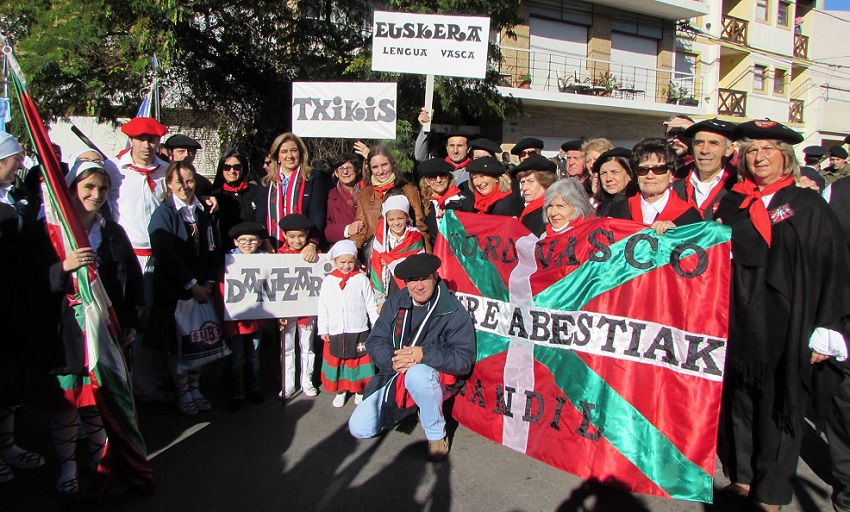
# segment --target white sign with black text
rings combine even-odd
[[[491,20],[486,17],[453,16],[375,11],[373,25],[373,35],[372,70],[485,79],[487,67],[487,50]]]
[[[312,264],[305,262],[299,254],[227,254],[225,258],[224,297],[224,320],[245,320],[313,316],[317,314],[319,293],[324,277],[333,270],[333,265],[327,255],[320,254],[318,262]]]
[[[384,82],[294,82],[292,96],[292,131],[302,137],[315,137],[369,139],[396,139],[397,84]]]

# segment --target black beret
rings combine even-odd
[[[754,140],[780,140],[790,144],[796,144],[801,142],[805,139],[801,134],[777,122],[767,119],[759,119],[739,124],[734,131],[734,139],[739,140],[744,138],[748,138]]]
[[[711,119],[709,120],[704,120],[689,127],[684,131],[684,135],[692,139],[698,132],[710,132],[732,139],[736,125],[733,123],[717,119]]]
[[[632,151],[627,148],[619,147],[615,147],[600,154],[598,158],[594,162],[592,171],[595,173],[600,173],[601,165],[611,157],[620,157],[626,159],[627,161],[631,159]]]
[[[308,232],[314,228],[314,226],[310,219],[304,215],[295,213],[284,216],[279,222],[280,229],[284,231],[284,232],[292,230],[303,230]]]
[[[803,149],[803,153],[808,156],[815,157],[821,157],[827,154],[827,150],[821,146],[809,146]]]
[[[466,130],[462,129],[456,129],[450,131],[446,133],[445,138],[447,142],[449,138],[456,137],[463,137],[467,139],[467,142],[471,138],[473,134]]]
[[[565,142],[560,146],[561,150],[566,151],[564,152],[571,151],[581,151],[582,142],[579,138],[578,139]]]
[[[846,159],[848,156],[848,152],[841,146],[836,145],[830,148],[829,151],[830,156],[842,159]]]
[[[542,140],[535,138],[523,138],[510,150],[511,154],[515,155],[519,155],[522,151],[533,148],[537,149],[542,150],[544,146],[544,142]]]
[[[243,222],[233,227],[228,231],[228,235],[232,238],[235,239],[242,235],[246,234],[259,236],[264,239],[266,232],[264,226],[256,222],[249,222]]]
[[[198,150],[202,148],[201,144],[193,138],[182,134],[175,134],[167,139],[163,144],[163,146],[169,149],[180,148],[193,149]]]
[[[474,160],[464,168],[469,174],[482,174],[496,177],[500,176],[506,172],[504,165],[493,157],[485,156]]]
[[[485,138],[478,138],[469,142],[470,151],[476,149],[487,151],[494,156],[502,152],[501,146],[489,139]]]
[[[424,253],[420,253],[407,258],[396,266],[394,272],[395,277],[404,280],[414,279],[427,277],[437,271],[441,264],[440,258],[432,254]]]
[[[520,172],[527,171],[542,171],[554,173],[556,172],[557,167],[556,163],[541,155],[533,155],[520,163],[511,170],[511,174],[514,175]]]
[[[455,167],[442,158],[432,158],[427,160],[423,161],[418,164],[418,172],[420,177],[434,177],[442,175],[450,175],[455,169]]]

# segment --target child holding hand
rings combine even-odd
[[[344,406],[348,393],[354,393],[355,405],[362,401],[362,393],[370,378],[375,375],[374,367],[364,347],[371,327],[378,318],[377,302],[369,280],[359,267],[356,244],[348,240],[336,242],[329,254],[336,268],[323,280],[319,300],[317,331],[324,342],[323,356],[322,383],[329,392],[336,393],[332,406],[339,408]]]

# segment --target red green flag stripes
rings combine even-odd
[[[90,491],[91,496],[114,494],[123,490],[125,483],[135,490],[151,492],[154,485],[152,469],[146,455],[145,444],[139,429],[124,356],[119,343],[120,328],[111,303],[94,267],[83,267],[75,272],[73,276],[75,294],[74,309],[84,336],[86,362],[90,372],[83,385],[97,406],[109,436],[94,486]],[[42,119],[28,90],[25,78],[8,46],[6,56],[27,130],[43,169],[43,195],[46,220],[52,243],[60,258],[77,248],[89,246],[88,237],[72,205],[69,192]]]
[[[444,261],[440,273],[466,307],[476,324],[478,355],[473,374],[455,404],[454,415],[461,424],[492,440],[586,479],[591,477],[638,492],[680,499],[708,502],[712,501],[717,428],[727,336],[730,263],[730,229],[711,221],[673,229],[660,236],[643,224],[606,218],[588,222],[555,237],[540,240],[513,218],[449,212],[443,218],[434,252]]]

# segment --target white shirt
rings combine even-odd
[[[342,279],[329,274],[324,279],[320,291],[318,311],[317,334],[321,336],[326,334],[359,333],[369,329],[369,321],[373,326],[378,318],[377,301],[368,278],[365,274],[361,273],[352,277],[347,281],[345,289],[340,289],[339,284]]]
[[[185,222],[193,223],[197,222],[197,218],[196,214],[198,210],[204,208],[196,196],[193,196],[193,201],[191,205],[188,205],[175,195],[173,199],[176,208]]]
[[[159,158],[155,158],[153,165],[146,168],[155,171],[150,175],[156,185],[152,192],[145,175],[128,167],[134,163],[129,150],[122,155],[107,161],[105,167],[111,179],[111,185],[108,201],[113,220],[123,227],[133,247],[139,249],[150,249],[150,240],[148,232],[148,228],[153,212],[164,200],[166,188],[165,179],[165,172],[168,164]]]
[[[694,198],[697,205],[701,208],[703,207],[703,203],[717,184],[722,180],[726,172],[722,170],[719,174],[707,182],[700,181],[697,171],[691,174],[690,181],[694,188]]]
[[[659,199],[653,203],[648,203],[641,195],[642,222],[645,224],[651,225],[655,221],[658,216],[664,209],[669,199],[670,192],[668,188],[663,194],[660,199]]]

